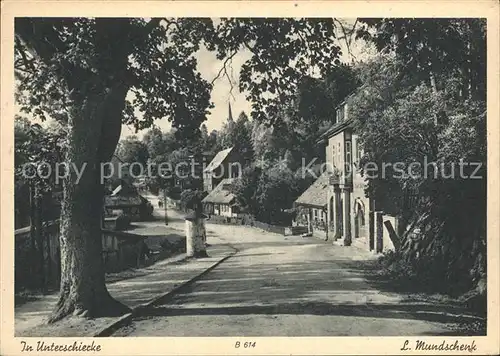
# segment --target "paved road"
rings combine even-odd
[[[454,335],[449,327],[455,327],[458,320],[451,308],[414,301],[404,296],[386,291],[383,285],[366,279],[366,267],[371,255],[354,247],[333,246],[321,241],[296,237],[285,238],[281,236],[242,226],[230,226],[207,224],[208,240],[216,233],[222,241],[229,242],[240,249],[239,253],[219,266],[200,280],[162,305],[147,310],[134,320],[132,324],[116,332],[115,336],[337,336]]]

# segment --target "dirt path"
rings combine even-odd
[[[147,310],[129,326],[118,331],[114,336],[337,336],[452,335],[457,333],[451,330],[460,320],[452,310],[443,310],[442,306],[409,301],[403,296],[393,293],[382,292],[366,282],[362,271],[356,268],[356,261],[370,259],[370,253],[352,248],[334,246],[313,240],[294,237],[286,240],[283,236],[260,232],[254,229],[240,226],[218,226],[207,224],[208,231],[217,231],[219,236],[239,248],[240,252],[174,298],[163,305]]]

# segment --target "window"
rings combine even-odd
[[[337,109],[337,113],[336,114],[337,118],[336,122],[339,123],[343,121],[344,121],[345,111],[345,106],[343,105]]]
[[[359,169],[360,166],[360,162],[362,157],[361,146],[359,141],[357,138],[356,143],[356,160],[356,164]]]
[[[332,145],[332,162],[333,166],[336,166],[337,165],[336,158],[336,149],[335,145]]]
[[[352,145],[351,141],[346,141],[345,144],[345,170],[349,172],[351,161],[352,154],[351,149],[351,145]]]
[[[344,120],[348,120],[348,104],[345,104],[343,107],[344,114],[343,117],[344,115]]]
[[[337,167],[340,168],[341,162],[341,144],[339,141],[337,151]]]
[[[232,163],[231,163],[229,167],[230,172],[229,176],[232,178],[237,178],[241,176],[241,167],[240,163],[236,162]]]

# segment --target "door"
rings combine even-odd
[[[365,222],[364,211],[362,207],[358,204],[358,206],[355,218],[355,238],[358,238],[365,235]]]

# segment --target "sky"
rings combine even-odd
[[[234,57],[232,63],[233,73],[233,91],[231,96],[231,85],[228,79],[224,77],[217,80],[214,84],[211,96],[211,99],[214,104],[214,108],[210,110],[210,114],[205,122],[209,132],[215,129],[220,129],[228,117],[228,106],[231,105],[233,117],[235,120],[241,111],[245,111],[249,115],[251,110],[251,103],[245,100],[245,95],[239,92],[237,79],[238,80],[239,71],[244,62],[250,58],[250,53],[247,51],[241,51]],[[198,68],[200,73],[206,80],[210,82],[215,78],[222,67],[223,62],[217,59],[215,54],[205,49],[200,49],[196,57],[198,62]],[[142,130],[136,134],[135,130],[132,126],[122,125],[122,138],[131,135],[136,135],[141,138],[147,130]],[[154,124],[164,131],[170,130],[170,123],[165,119],[158,119]]]
[[[245,94],[239,92],[237,80],[241,67],[245,61],[249,59],[251,55],[249,51],[245,50],[240,52],[234,57],[232,62],[233,76],[233,90],[231,96],[231,85],[228,79],[223,77],[216,81],[213,88],[211,97],[214,107],[210,112],[205,123],[209,132],[215,129],[220,129],[228,117],[228,105],[231,104],[233,118],[236,119],[241,111],[245,111],[250,118],[251,104],[245,98]],[[210,82],[215,78],[222,67],[223,62],[217,59],[215,54],[205,49],[200,49],[196,57],[198,61],[198,68],[201,75]],[[340,40],[339,44],[342,49],[341,61],[345,63],[356,61],[363,61],[375,55],[375,50],[362,41],[353,41],[350,46],[352,57],[348,53],[345,41]],[[130,135],[135,135],[140,138],[148,131],[147,129],[135,133],[135,129],[131,126],[123,125],[121,137],[122,139]],[[164,131],[170,130],[170,123],[165,119],[155,121],[155,125]],[[346,24],[352,26],[354,23],[354,19],[341,19]]]

